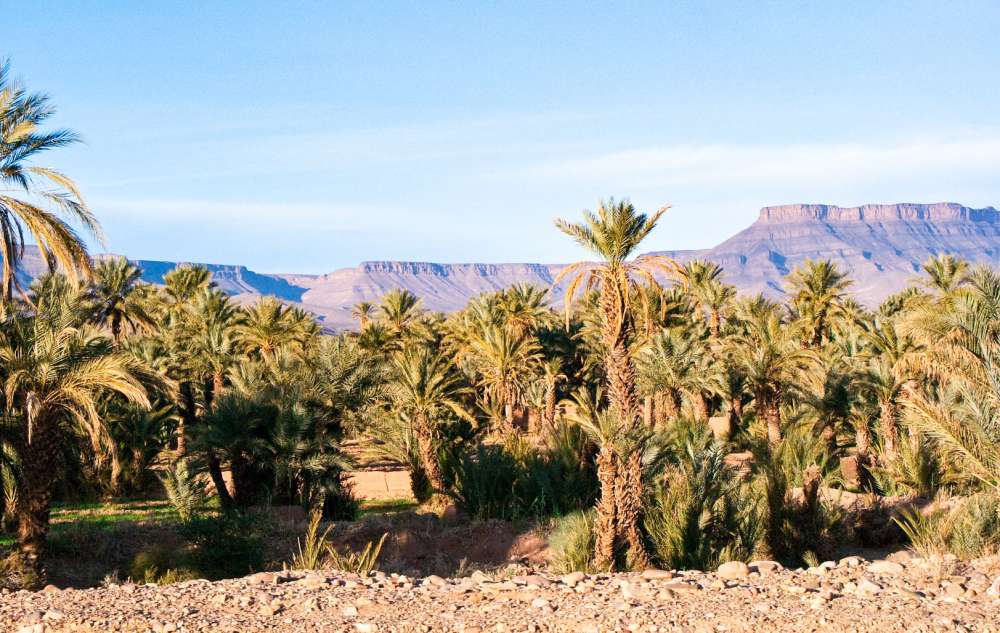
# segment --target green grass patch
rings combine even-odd
[[[411,499],[402,499],[370,500],[363,500],[360,505],[360,517],[375,514],[390,514],[412,510],[418,507],[417,502]]]

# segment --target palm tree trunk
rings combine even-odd
[[[780,414],[781,398],[781,394],[780,389],[760,389],[756,396],[758,406],[763,417],[767,425],[768,440],[771,445],[777,445],[782,441],[781,418]]]
[[[555,428],[556,400],[556,391],[554,383],[553,385],[547,385],[546,389],[544,407],[543,432],[550,434],[554,432]]]
[[[855,442],[859,459],[866,461],[870,451],[871,441],[871,435],[867,420],[862,419],[857,421],[855,425]]]
[[[56,426],[38,415],[31,422],[30,442],[27,428],[22,435],[24,439],[20,443],[22,474],[20,497],[16,506],[18,553],[22,568],[35,574],[44,582],[44,571],[42,565],[49,528],[52,489],[55,479],[61,446],[60,435]]]
[[[898,454],[897,446],[898,436],[898,430],[895,403],[890,400],[886,400],[880,403],[880,428],[882,436],[885,457],[889,460],[895,459]]]
[[[721,329],[721,316],[719,310],[713,308],[710,312],[709,328],[711,337],[715,339],[719,338]]]
[[[632,451],[619,466],[616,479],[616,491],[619,533],[623,541],[629,546],[629,563],[633,569],[643,570],[650,567],[650,562],[640,528],[642,506],[641,451]]]
[[[180,393],[181,397],[180,408],[180,417],[177,428],[177,455],[179,459],[185,457],[187,452],[186,445],[186,432],[188,426],[194,427],[196,419],[196,406],[192,386],[189,381],[183,381],[180,385]]]
[[[665,427],[667,418],[665,406],[665,394],[662,392],[656,392],[653,396],[653,407],[654,411],[653,416],[656,429]]]
[[[513,406],[510,400],[507,400],[504,406],[504,426],[503,431],[505,436],[510,437],[516,432],[514,422]]]
[[[741,398],[735,397],[730,400],[730,411],[729,411],[731,431],[733,432],[741,426],[742,422],[743,407]]]
[[[214,449],[210,448],[206,450],[206,453],[209,473],[219,498],[221,506],[225,508],[233,507],[234,501],[226,484],[223,474],[220,460]],[[231,472],[231,476],[235,476],[235,473]],[[234,490],[236,486],[236,482],[234,480]]]
[[[595,564],[598,569],[609,570],[613,568],[616,539],[618,532],[618,523],[615,485],[617,477],[617,461],[613,452],[610,447],[603,447],[598,454],[596,461],[597,469],[597,476],[600,486],[600,497],[596,506],[596,525]]]
[[[435,449],[433,439],[433,434],[425,415],[420,414],[416,418],[414,428],[421,460],[428,480],[433,491],[432,498],[441,498],[445,489],[445,482]]]
[[[643,420],[645,428],[653,428],[654,416],[654,407],[653,398],[650,394],[644,397],[643,406]]]
[[[708,403],[704,393],[699,390],[692,395],[692,401],[695,417],[698,421],[707,422],[709,416],[708,413]]]

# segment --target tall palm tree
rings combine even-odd
[[[874,397],[878,407],[879,433],[881,437],[885,457],[890,460],[895,459],[898,452],[897,446],[902,402],[906,390],[919,377],[919,368],[922,364],[922,346],[908,336],[899,333],[891,320],[877,319],[864,327],[865,338],[869,344],[869,360],[865,383]]]
[[[114,393],[142,407],[150,406],[144,384],[155,380],[134,356],[114,352],[110,339],[83,324],[76,309],[70,305],[59,306],[48,304],[45,318],[32,315],[19,315],[7,322],[0,332],[0,357],[4,402],[8,414],[20,420],[17,441],[22,471],[22,487],[18,509],[18,553],[25,564],[37,568],[45,549],[52,491],[58,472],[58,458],[72,431],[89,437],[96,450],[104,450],[109,436],[96,404],[102,393]]]
[[[445,479],[438,459],[435,442],[435,424],[443,416],[450,414],[467,419],[471,419],[461,400],[466,391],[450,360],[424,346],[409,346],[393,355],[394,374],[389,387],[391,401],[395,409],[411,419],[420,454],[428,480],[434,491],[434,501],[438,504],[444,504]]]
[[[245,310],[245,317],[236,329],[244,352],[264,358],[273,357],[283,346],[290,345],[303,346],[305,342],[300,320],[291,309],[272,297],[265,297]]]
[[[354,305],[351,312],[352,316],[358,320],[359,324],[359,331],[365,329],[376,310],[376,307],[374,303],[367,301],[361,301]]]
[[[388,323],[391,328],[397,335],[401,335],[421,314],[421,300],[408,290],[402,289],[395,289],[383,295],[379,309],[381,313],[381,318]]]
[[[618,427],[623,435],[632,435],[639,424],[639,413],[637,409],[635,371],[629,347],[630,339],[634,334],[631,299],[642,294],[632,292],[640,279],[658,286],[652,272],[655,268],[673,275],[677,265],[670,259],[661,257],[641,257],[635,261],[629,259],[669,207],[663,207],[650,216],[637,212],[632,203],[610,200],[600,205],[596,213],[585,211],[583,224],[556,220],[556,226],[592,254],[601,259],[598,263],[580,262],[563,269],[554,282],[570,278],[565,297],[567,325],[578,288],[600,290],[599,302],[607,393]],[[602,460],[597,474],[602,483],[602,494],[614,489],[614,499],[603,499],[598,506],[600,530],[595,555],[597,565],[611,567],[615,541],[622,539],[626,543],[634,565],[644,567],[649,561],[640,531],[642,507],[641,463],[635,463],[633,455],[620,455]],[[609,486],[609,479],[619,485]]]
[[[818,348],[825,339],[829,338],[831,322],[841,314],[847,290],[853,283],[844,272],[829,260],[816,261],[808,260],[793,271],[787,279],[787,285],[795,314],[804,327],[806,344],[813,348]]]
[[[131,264],[125,257],[100,260],[95,267],[94,297],[98,305],[96,317],[97,322],[109,328],[115,344],[121,343],[123,325],[128,327],[133,331],[143,330],[148,331],[154,327],[155,320],[148,312],[145,302],[137,291],[143,270]]]
[[[472,333],[469,342],[469,356],[479,378],[479,384],[488,396],[501,404],[504,416],[502,432],[506,435],[514,432],[514,407],[521,403],[523,393],[535,371],[535,367],[541,359],[539,346],[534,338],[517,334],[508,328],[487,324],[483,329]]]
[[[23,255],[25,232],[30,236],[52,270],[56,266],[73,279],[91,277],[91,262],[84,243],[73,227],[74,222],[103,242],[103,237],[99,224],[87,206],[75,183],[67,176],[51,168],[32,164],[43,153],[79,142],[79,138],[73,131],[62,129],[43,132],[42,127],[55,111],[44,94],[28,92],[21,83],[11,78],[9,62],[0,59],[0,268],[0,300],[7,301],[19,286],[16,275]]]
[[[568,378],[563,372],[562,361],[557,357],[543,359],[541,366],[541,375],[540,379],[544,387],[542,414],[542,425],[545,433],[552,433],[555,429],[557,401],[558,397],[557,392],[559,383]]]
[[[927,277],[923,282],[924,286],[939,296],[949,296],[969,281],[969,266],[967,262],[959,259],[953,255],[943,253],[931,257],[923,263],[922,268]]]
[[[812,353],[796,344],[788,327],[780,319],[775,310],[761,310],[749,314],[749,319],[741,323],[743,330],[726,341],[728,356],[745,377],[748,386],[753,393],[757,416],[766,423],[769,442],[774,446],[782,441],[781,408],[789,385],[794,384],[812,364],[814,358]]]

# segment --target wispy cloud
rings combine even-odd
[[[612,181],[620,185],[641,187],[666,186],[698,187],[749,186],[778,182],[800,188],[825,185],[830,183],[865,182],[902,178],[913,181],[932,174],[995,174],[1000,162],[1000,133],[992,133],[974,138],[932,138],[915,140],[860,143],[759,144],[755,145],[703,144],[652,146],[536,163],[504,172],[503,178],[561,180]]]

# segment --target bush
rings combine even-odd
[[[592,558],[596,544],[595,523],[595,512],[591,511],[577,511],[557,519],[548,538],[548,543],[550,550],[550,565],[556,573],[567,573],[576,571],[593,572],[598,571],[592,564]]]
[[[938,556],[950,553],[961,559],[968,559],[996,554],[1000,546],[1000,498],[994,494],[982,493],[965,499],[952,509],[940,508],[924,514],[915,509],[903,511],[894,520],[910,540],[912,548],[922,557]]]
[[[208,500],[205,485],[188,459],[181,459],[160,478],[169,500],[182,522],[191,521],[204,508]]]
[[[236,512],[229,512],[221,514],[197,517],[181,525],[180,532],[188,545],[184,567],[195,571],[199,577],[211,580],[238,577],[263,569],[265,561],[264,539],[269,525],[264,515]]]
[[[755,496],[737,478],[733,472],[724,462],[724,450],[716,444],[698,447],[690,442],[687,446],[687,459],[669,471],[664,482],[650,495],[644,520],[644,527],[651,545],[653,558],[664,568],[685,569],[712,569],[722,562],[733,560],[749,560],[763,534]]]
[[[475,518],[511,520],[559,516],[589,507],[594,503],[598,489],[595,474],[588,464],[570,463],[558,453],[529,447],[518,439],[506,446],[492,445],[480,445],[472,453],[461,456],[452,470],[451,477],[454,493],[464,510]]]

